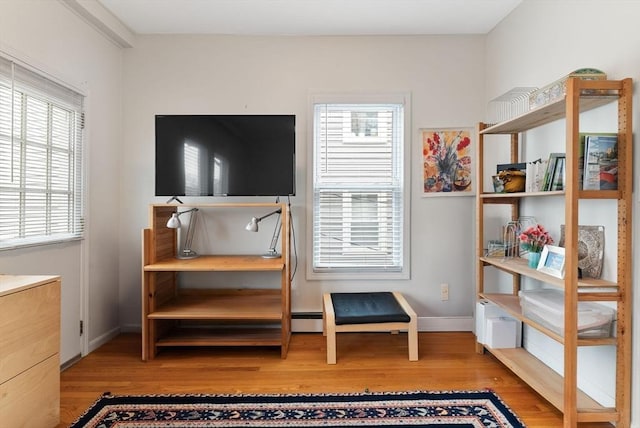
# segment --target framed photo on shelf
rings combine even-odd
[[[423,196],[474,196],[473,147],[473,139],[474,128],[460,128],[442,128],[420,129],[422,156],[422,182]]]
[[[563,279],[565,271],[565,248],[551,245],[545,245],[541,254],[540,260],[538,265],[537,270],[555,277]]]

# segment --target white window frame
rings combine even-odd
[[[409,93],[386,93],[364,94],[334,93],[314,93],[309,95],[308,153],[307,170],[308,168],[307,197],[307,252],[308,256],[306,266],[307,279],[312,280],[326,279],[337,280],[387,279],[410,279],[410,173],[411,133],[410,121],[411,115],[411,99]],[[315,147],[314,140],[315,104],[401,104],[403,108],[403,113],[402,170],[402,196],[403,200],[402,213],[402,263],[400,270],[360,269],[355,268],[349,269],[314,269],[314,232],[313,228],[314,220],[314,159]]]
[[[0,114],[4,118],[0,128],[0,149],[4,159],[0,166],[0,202],[4,209],[0,214],[0,250],[11,249],[84,239],[85,222],[84,141],[83,135],[84,119],[84,94],[42,72],[8,57],[0,56],[0,81],[4,94]],[[30,113],[26,108],[26,102],[39,106],[39,113]]]

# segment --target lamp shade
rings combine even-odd
[[[171,215],[171,216],[166,225],[169,228],[176,229],[181,227],[181,222],[179,218],[179,214],[175,212]]]
[[[250,222],[246,225],[245,230],[252,232],[257,232],[258,230],[258,224],[259,220],[255,217],[253,217]]]

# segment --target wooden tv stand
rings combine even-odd
[[[150,207],[150,228],[143,230],[142,332],[142,360],[155,358],[159,347],[188,346],[272,346],[281,348],[281,357],[286,359],[291,333],[290,266],[290,218],[288,205],[283,203],[222,203],[218,204],[181,205],[158,204]],[[177,246],[177,231],[166,227],[166,222],[179,207],[182,211],[194,207],[205,209],[226,209],[247,208],[259,210],[282,210],[281,225],[281,256],[277,258],[264,258],[259,255],[205,255],[192,259],[179,259],[175,257]],[[177,272],[234,272],[280,272],[281,280],[279,287],[253,289],[191,289],[179,287]],[[198,322],[197,329],[189,323]]]

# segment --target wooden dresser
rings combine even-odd
[[[0,275],[0,427],[54,427],[58,425],[60,414],[60,306],[61,281],[59,276]]]

